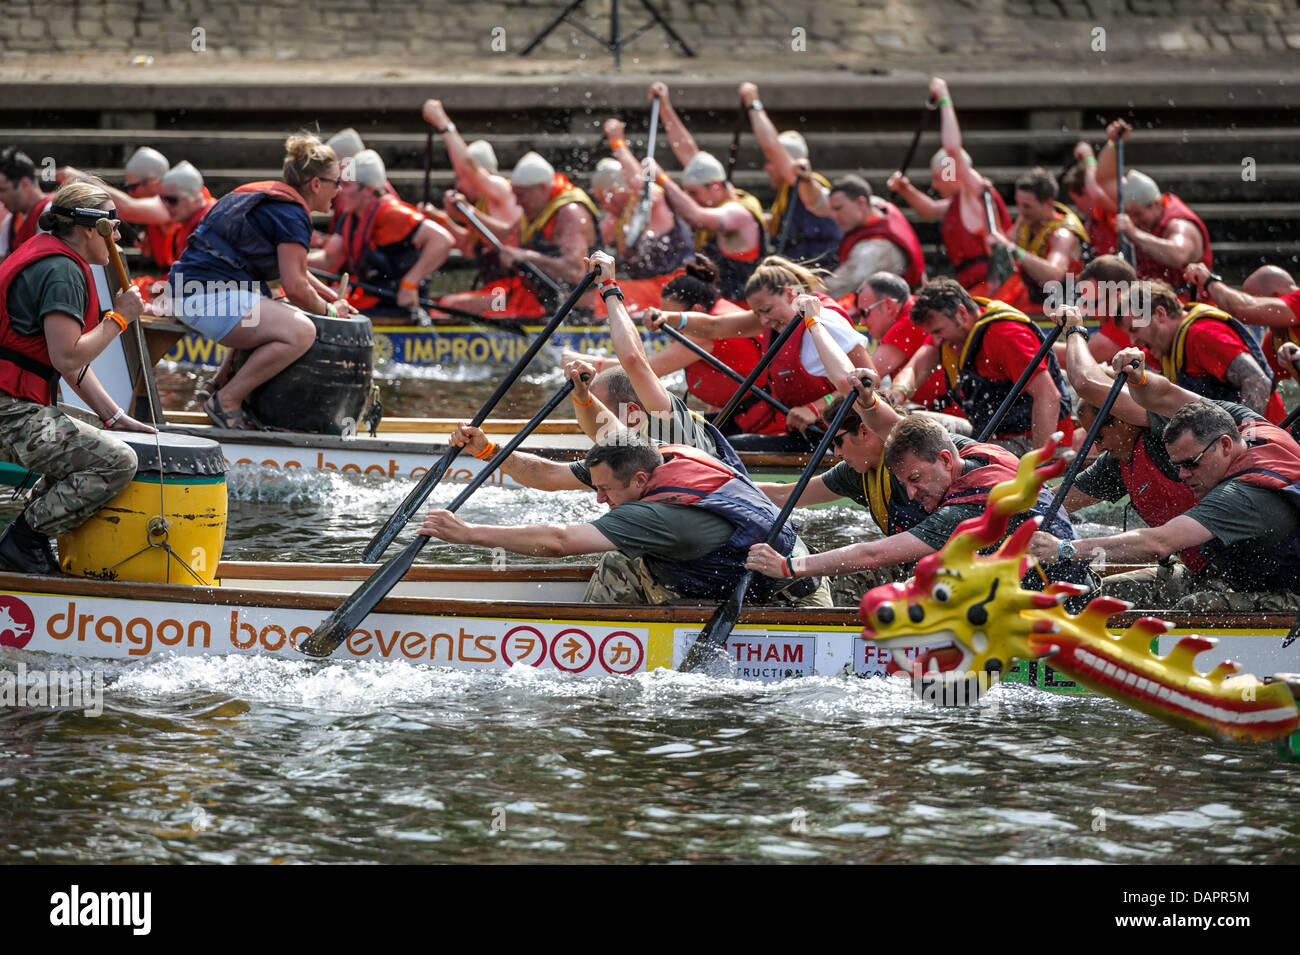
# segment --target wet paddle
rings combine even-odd
[[[165,420],[149,355],[140,321],[138,318],[133,324],[134,332],[134,343],[148,399],[153,425],[161,425]],[[120,287],[124,290],[130,287],[130,277],[113,236],[113,222],[106,218],[99,218],[95,224],[96,231],[103,237],[108,250],[111,265]]]
[[[974,440],[984,442],[994,433],[1011,406],[1019,397],[1040,363],[1050,351],[1063,331],[1064,325],[1056,325],[1045,337],[1044,341],[1007,396]]]
[[[646,157],[647,169],[643,186],[643,191],[633,215],[624,230],[624,248],[631,249],[648,226],[651,218],[653,206],[652,179],[648,173],[648,165],[654,156],[659,116],[660,101],[657,96],[652,103]]]
[[[743,608],[744,599],[755,572],[747,569],[730,597],[717,608],[685,656],[682,666],[683,671],[694,671],[724,648]],[[800,477],[774,521],[764,541],[769,547],[774,543],[831,444],[834,436],[840,429],[844,419],[856,404],[856,400],[844,400]]]
[[[1126,375],[1121,373],[1116,378],[1074,458],[1071,462],[1053,501],[1040,524],[1042,530],[1047,531],[1061,507],[1078,473],[1086,463],[1088,452],[1124,386],[1127,379]],[[1141,362],[1135,359],[1130,367],[1141,367]]]
[[[664,324],[659,329],[675,341],[687,348],[700,359],[738,383],[744,383],[744,378],[734,369],[726,365],[681,332]],[[751,385],[749,391],[781,414],[788,414],[790,409],[758,386]],[[807,430],[819,437],[822,431],[814,426]]]
[[[797,313],[769,348],[713,421],[714,426],[720,430],[735,412],[752,387],[790,337],[804,320]]]
[[[539,297],[547,307],[560,300],[564,292],[557,282],[527,261],[514,262],[513,268],[527,278],[534,285]],[[482,238],[495,248],[499,255],[503,256],[503,263],[505,252],[502,242],[479,218],[472,208],[457,200],[455,207]]]
[[[1015,265],[1010,252],[1004,245],[997,245],[989,255],[987,283],[990,297],[1015,271]],[[990,235],[997,230],[997,218],[991,190],[986,187],[983,197],[986,214],[986,223]]]
[[[298,648],[306,654],[319,657],[329,656],[356,629],[402,578],[431,538],[418,534],[407,547],[380,567],[317,628]],[[527,437],[573,391],[574,383],[569,379],[523,429],[501,448],[446,509],[453,512],[457,511]]]
[[[381,529],[367,545],[362,557],[367,564],[376,562],[399,532],[436,486],[461,450],[454,446],[448,448],[441,459],[424,475]],[[563,321],[576,303],[586,292],[597,277],[597,271],[590,271],[561,306],[471,421],[471,426],[480,427],[497,404]]]
[[[1125,174],[1124,153],[1124,139],[1122,133],[1117,135],[1115,140],[1116,160],[1116,181],[1117,207],[1120,214],[1124,213],[1123,183]],[[1135,263],[1135,253],[1131,243],[1122,233],[1119,237],[1119,250],[1121,257],[1131,265]]]

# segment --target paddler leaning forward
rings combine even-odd
[[[108,264],[107,243],[94,229],[99,219],[117,220],[108,193],[94,181],[70,183],[57,191],[38,222],[46,231],[27,241],[0,265],[0,458],[42,474],[32,501],[0,537],[0,564],[13,571],[49,575],[59,571],[47,537],[79,527],[134,478],[137,458],[129,446],[104,431],[70,417],[56,406],[60,377],[103,420],[105,428],[152,433],[154,429],[127,416],[104,389],[88,366],[144,311],[140,292],[132,286],[119,292],[108,310],[101,308],[90,266]]]
[[[1173,468],[1195,497],[1195,506],[1160,525],[1086,540],[1088,555],[1101,554],[1112,563],[1139,563],[1159,560],[1194,547],[1206,559],[1206,568],[1197,574],[1168,574],[1156,584],[1176,610],[1214,611],[1293,610],[1300,608],[1296,593],[1300,588],[1300,443],[1256,414],[1234,416],[1217,403],[1200,399],[1183,404],[1183,391],[1142,365],[1142,351],[1124,348],[1113,357],[1113,364],[1127,373],[1129,392],[1137,404],[1160,416],[1169,415],[1162,437]],[[1074,559],[1073,546],[1041,532],[1034,535],[1029,549],[1041,560]]]
[[[749,546],[766,538],[779,510],[750,479],[723,436],[706,424],[697,432],[715,442],[718,456],[684,444],[655,442],[624,426],[614,414],[606,412],[604,434],[583,461],[568,465],[515,451],[502,463],[502,470],[520,483],[545,490],[592,486],[611,512],[592,523],[561,525],[492,526],[467,524],[449,511],[435,510],[428,513],[420,533],[457,543],[496,547],[533,556],[603,554],[584,597],[591,602],[659,603],[723,600],[732,593],[745,572],[744,559]],[[822,579],[761,582],[749,592],[754,602],[790,606],[830,606],[829,586]],[[587,262],[602,269],[600,293],[619,321],[631,326],[621,307],[621,291],[613,279],[612,261],[602,255]],[[483,460],[496,452],[481,430],[463,425],[448,439]],[[583,377],[591,366],[575,360],[565,370],[575,386],[571,396],[578,410],[590,412],[595,400]],[[790,558],[809,553],[789,523],[778,534],[774,552]],[[618,401],[620,411],[641,414],[641,407]],[[621,368],[600,378],[628,380]]]
[[[995,445],[976,442],[949,433],[937,420],[914,413],[889,427],[896,414],[875,396],[872,386],[876,379],[862,370],[854,370],[862,382],[858,406],[864,423],[878,434],[887,432],[883,454],[884,467],[899,481],[908,498],[925,512],[925,518],[908,529],[875,541],[867,541],[788,561],[761,543],[751,548],[746,566],[771,577],[850,573],[915,561],[942,548],[963,521],[982,514],[991,488],[1015,476],[1019,462],[1016,456]],[[1047,578],[1091,585],[1095,582],[1084,564],[1067,560],[1055,566]],[[1042,513],[1051,504],[1052,494],[1044,490],[1033,510],[1017,515],[1010,521],[1009,532],[1035,513]],[[1070,540],[1075,532],[1068,519],[1058,515],[1052,526],[1055,532]],[[1027,588],[1042,589],[1044,579],[1032,568],[1021,583]]]

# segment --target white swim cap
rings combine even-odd
[[[188,196],[198,194],[202,191],[204,183],[201,173],[188,161],[181,161],[163,176],[162,181],[163,186],[172,186],[178,194]]]
[[[479,139],[467,144],[467,151],[480,167],[491,173],[495,174],[499,172],[498,159],[492,146],[487,140]]]
[[[1135,169],[1131,169],[1125,175],[1123,188],[1125,205],[1148,206],[1160,200],[1161,194],[1159,187],[1153,179],[1145,174]]]
[[[344,179],[351,179],[364,186],[375,187],[383,187],[387,180],[386,169],[382,159],[376,151],[370,149],[366,149],[357,153],[349,159],[344,161],[342,175]]]
[[[597,163],[591,179],[591,186],[592,190],[616,189],[625,185],[623,177],[623,171],[621,163],[613,157],[604,157]]]
[[[532,150],[522,156],[514,168],[510,177],[512,185],[522,187],[528,187],[551,184],[556,171],[542,156]]]
[[[125,166],[125,173],[141,182],[160,180],[169,171],[170,165],[165,156],[155,149],[146,146],[138,148],[128,160]]]
[[[682,185],[705,185],[715,182],[725,181],[725,171],[721,162],[715,157],[709,153],[702,151],[695,154],[686,165],[682,175]]]
[[[360,136],[355,129],[349,127],[341,130],[327,140],[326,145],[331,147],[340,161],[355,156],[366,148]]]
[[[778,137],[779,142],[793,159],[807,159],[809,155],[807,144],[802,134],[795,130],[788,130],[781,133]]]

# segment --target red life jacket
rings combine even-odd
[[[685,368],[688,392],[703,402],[715,408],[723,408],[738,388],[738,383],[700,359]],[[763,338],[740,336],[714,340],[712,355],[743,376],[747,376],[764,353]],[[733,414],[732,420],[742,433],[775,434],[785,433],[785,422],[766,401],[751,394],[742,400],[739,410]],[[708,313],[713,316],[743,311],[742,307],[720,296]],[[756,381],[757,386],[766,389],[769,371],[765,370]]]
[[[1300,445],[1282,429],[1253,419],[1239,428],[1250,447],[1232,462],[1232,471],[1225,476],[1224,481],[1237,481],[1281,492],[1296,510],[1300,512]],[[1300,531],[1274,546],[1257,548],[1248,561],[1241,560],[1239,552],[1213,539],[1201,545],[1201,551],[1233,588],[1244,591],[1293,590],[1300,586]]]
[[[908,264],[903,276],[910,288],[917,288],[926,281],[924,256],[920,242],[914,230],[901,211],[893,204],[873,196],[872,206],[880,215],[874,222],[861,225],[846,234],[839,244],[839,263],[844,263],[848,258],[854,246],[863,241],[884,239],[891,242],[905,254]]]
[[[690,561],[673,561],[647,554],[644,560],[654,579],[685,597],[721,597],[731,592],[745,573],[744,564],[750,546],[767,538],[779,510],[749,478],[702,451],[683,445],[664,445],[659,448],[666,462],[655,469],[640,500],[697,507],[726,519],[735,527],[731,536],[717,549]],[[794,527],[787,520],[772,545],[782,555],[790,555],[796,540]],[[755,576],[750,586],[755,599],[764,600],[777,589],[777,580]]]
[[[1085,225],[1088,236],[1088,242],[1093,256],[1116,254],[1118,246],[1118,234],[1115,228],[1115,217],[1113,213],[1099,216],[1094,212],[1086,221]]]
[[[955,268],[958,282],[967,289],[987,280],[988,254],[984,239],[988,228],[983,224],[978,231],[972,232],[965,227],[960,214],[960,194],[951,200],[940,225],[940,233],[945,249]],[[1012,220],[1002,198],[996,190],[990,190],[998,219],[999,228],[1004,234],[1009,233],[1012,227]]]
[[[768,368],[770,393],[784,404],[792,408],[797,405],[805,404],[822,398],[835,390],[830,380],[824,376],[813,376],[806,371],[801,360],[801,347],[806,329],[801,320],[799,326],[774,357]],[[851,322],[845,312],[834,299],[819,292],[818,296],[824,310],[831,311]],[[767,348],[771,345],[778,333],[769,330],[767,336]]]
[[[958,450],[963,461],[983,459],[987,462],[962,474],[952,483],[936,509],[953,504],[981,504],[995,485],[1015,478],[1019,465],[1019,457],[997,445],[971,442]],[[1076,540],[1077,536],[1073,525],[1063,509],[1058,511],[1051,525],[1042,529],[1062,540]],[[1030,512],[1044,516],[1053,501],[1054,491],[1044,487]],[[1074,579],[1072,570],[1070,575],[1052,579]]]
[[[1213,262],[1210,237],[1204,222],[1176,195],[1167,192],[1162,194],[1161,200],[1165,207],[1162,215],[1150,232],[1157,237],[1163,237],[1165,229],[1175,220],[1186,220],[1192,222],[1201,234],[1203,251],[1200,261],[1212,270]],[[1152,258],[1135,245],[1136,259],[1136,270],[1139,278],[1163,280],[1176,289],[1184,284],[1184,267],[1174,267],[1165,265]]]
[[[1161,470],[1147,449],[1147,441],[1160,440],[1148,430],[1144,432],[1136,443],[1130,461],[1126,462],[1116,460],[1123,483],[1138,514],[1149,527],[1158,527],[1191,509],[1197,501],[1187,484],[1169,476]],[[1180,558],[1192,573],[1199,573],[1206,568],[1207,561],[1195,546],[1180,551]]]
[[[45,405],[53,404],[56,398],[59,376],[53,367],[44,334],[22,335],[12,329],[7,309],[7,296],[14,277],[27,266],[50,255],[64,255],[73,260],[79,267],[87,287],[87,306],[83,317],[83,333],[91,331],[99,322],[100,310],[94,279],[88,264],[64,242],[47,233],[42,233],[26,242],[0,265],[0,390],[13,396]]]
[[[10,255],[20,246],[38,234],[38,220],[41,215],[51,203],[54,193],[47,194],[25,214],[15,211],[9,225],[11,232],[11,240],[9,246]]]

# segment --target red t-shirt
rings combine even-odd
[[[927,334],[914,324],[910,317],[910,312],[904,312],[882,338],[880,343],[890,345],[900,350],[906,358],[911,358],[929,339]],[[927,406],[947,396],[947,386],[942,367],[940,367],[918,388],[913,396],[913,400],[920,404]]]
[[[984,334],[980,349],[975,358],[975,372],[985,378],[992,380],[1016,381],[1038,350],[1042,343],[1028,326],[1020,322],[997,322]],[[1058,422],[1058,428],[1068,435],[1073,435],[1072,423],[1066,418]],[[1026,387],[1047,369],[1047,357],[1042,360]]]
[[[1233,360],[1243,353],[1249,355],[1250,351],[1227,325],[1218,321],[1199,321],[1193,323],[1186,335],[1184,351],[1184,373],[1196,377],[1212,377],[1227,382],[1226,373]],[[1285,417],[1285,410],[1280,397],[1274,388],[1264,413],[1269,421],[1276,424]]]

